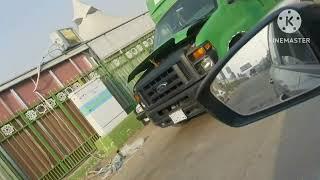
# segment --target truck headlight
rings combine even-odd
[[[142,101],[140,104],[144,110],[146,107],[146,106]]]
[[[138,114],[144,112],[144,110],[140,104],[139,103],[136,107],[136,113]]]
[[[200,62],[195,65],[196,70],[202,75],[208,72],[214,65],[214,61],[208,56],[207,56],[203,58]]]
[[[204,58],[200,63],[200,64],[204,71],[208,72],[213,66],[214,64],[213,60],[208,56]]]

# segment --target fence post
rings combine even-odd
[[[34,126],[23,113],[20,113],[20,117],[26,122],[28,127],[29,127],[32,132],[39,140],[56,161],[58,165],[61,160],[58,155],[55,151],[42,135],[38,131]],[[68,172],[68,169],[62,162],[61,165],[63,169],[66,172]]]
[[[58,106],[62,111],[75,127],[79,130],[81,135],[82,135],[85,140],[87,140],[88,136],[87,136],[82,128],[75,120],[69,112],[64,106],[62,103],[63,102],[60,102],[56,96],[57,95],[53,95],[52,98],[56,101]]]
[[[84,140],[84,141],[88,141],[91,146],[94,147],[95,145],[88,135],[87,136],[85,132],[82,128],[76,121],[73,117],[60,101],[58,99],[55,94],[51,96],[53,97],[52,98],[56,101],[58,106],[62,111],[65,115],[70,121],[79,131],[82,136],[83,136]]]

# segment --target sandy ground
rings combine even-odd
[[[273,179],[274,161],[276,157],[277,147],[281,129],[281,121],[268,121],[260,122],[255,125],[240,129],[230,128],[213,119],[208,115],[203,115],[183,126],[179,128],[175,127],[163,129],[150,125],[143,130],[140,135],[142,137],[150,136],[143,149],[137,153],[129,160],[117,175],[113,177],[113,180],[172,180],[202,179]],[[263,178],[260,173],[264,174]]]
[[[305,103],[266,119],[242,128],[232,128],[225,125],[214,119],[207,114],[201,116],[193,120],[181,127],[173,127],[162,129],[149,124],[137,137],[149,137],[143,148],[127,161],[119,173],[114,176],[111,180],[258,180],[268,180],[272,179],[279,180],[320,180],[320,132],[319,134],[320,122],[318,108],[320,104],[320,98]]]

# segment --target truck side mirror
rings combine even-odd
[[[229,54],[217,64],[209,73],[202,83],[197,93],[197,101],[206,108],[208,112],[227,125],[234,127],[240,127],[252,123],[306,101],[320,95],[320,55],[319,51],[320,43],[320,37],[318,33],[320,30],[320,4],[306,3],[300,3],[294,5],[281,8],[268,16],[252,31],[247,33],[242,39],[231,48]],[[288,23],[281,21],[286,19]]]

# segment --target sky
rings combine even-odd
[[[241,67],[247,63],[250,63],[253,67],[258,64],[259,64],[262,59],[267,56],[267,53],[269,49],[268,46],[268,39],[267,32],[268,28],[266,27],[263,29],[257,34],[232,57],[225,67],[230,67],[230,68],[237,76],[238,72],[239,74],[243,74],[243,72],[241,72],[240,67]],[[223,71],[225,75],[229,74],[224,67]]]
[[[73,15],[72,0],[9,0],[1,2],[0,21],[0,60],[1,64],[0,69],[0,84],[38,65],[50,44],[49,34],[55,30],[67,27],[75,27],[72,21]],[[83,3],[89,4],[103,11],[105,14],[113,16],[119,16],[132,17],[146,11],[145,0],[82,0]]]

